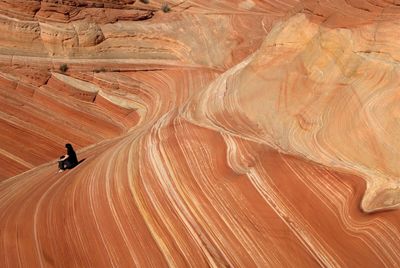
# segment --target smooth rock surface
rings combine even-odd
[[[135,0],[84,1],[21,1],[1,0],[0,6],[0,173],[0,267],[353,267],[400,267],[400,214],[399,115],[400,6],[394,2],[377,0],[371,1],[262,1],[258,0],[228,1],[169,1],[170,13],[161,11],[163,1],[150,0],[148,4]],[[57,174],[57,158],[64,153],[66,142],[72,143],[83,162],[74,169]]]

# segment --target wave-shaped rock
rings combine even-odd
[[[400,204],[398,156],[398,47],[398,5],[385,1],[208,1],[170,1],[169,12],[162,12],[162,1],[30,1],[24,6],[18,1],[0,0],[0,27],[5,34],[0,40],[0,267],[23,267],[149,267],[235,267],[396,267],[400,265]],[[57,160],[66,142],[73,143],[82,162],[74,169],[57,173]]]
[[[387,54],[374,57],[356,50],[364,40],[357,38],[362,31],[369,30],[369,26],[353,30],[324,28],[308,20],[305,15],[296,15],[283,23],[277,24],[266,38],[258,51],[223,75],[193,101],[196,107],[201,106],[203,124],[225,130],[272,146],[287,153],[300,155],[319,163],[349,170],[363,175],[367,180],[367,190],[363,203],[363,209],[367,211],[398,206],[400,193],[395,193],[399,186],[399,172],[397,162],[396,138],[384,129],[389,125],[396,134],[396,118],[389,115],[397,91],[392,87],[398,82],[396,76],[389,75],[398,67],[396,62],[387,58]],[[224,113],[233,116],[234,124],[225,119]],[[387,190],[390,194],[384,194]]]

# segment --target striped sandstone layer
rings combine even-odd
[[[398,122],[399,26],[400,6],[385,1],[170,1],[170,13],[160,11],[162,2],[150,0],[149,5],[136,1],[29,1],[24,5],[11,1],[0,1],[0,27],[9,34],[0,36],[0,175],[0,265],[6,267],[237,267],[396,267],[400,265],[400,188],[398,156],[400,126]],[[72,170],[57,174],[56,160],[67,140],[77,146],[79,158],[86,160]],[[62,73],[58,67],[66,63],[69,69]]]

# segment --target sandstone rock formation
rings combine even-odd
[[[201,267],[396,267],[400,265],[400,184],[398,107],[400,6],[393,1],[261,1],[255,0],[233,1],[170,1],[171,12],[161,11],[163,1],[84,1],[21,1],[1,0],[0,6],[0,138],[0,267],[185,267],[190,266]],[[74,144],[83,162],[75,168],[58,174],[56,161],[67,141]]]

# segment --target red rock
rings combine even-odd
[[[170,12],[162,12],[162,1],[151,0],[148,4],[138,1],[20,1],[2,0],[0,6],[0,182],[0,266],[105,267],[348,267],[400,267],[400,190],[398,105],[399,31],[399,6],[389,1],[258,1],[170,1]],[[57,161],[68,141],[74,145],[81,163],[73,169],[58,173]]]

